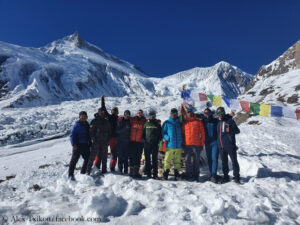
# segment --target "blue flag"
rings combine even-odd
[[[271,106],[271,116],[274,117],[283,117],[283,108],[279,106]]]

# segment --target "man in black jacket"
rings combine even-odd
[[[95,118],[91,121],[90,128],[89,130],[92,142],[91,151],[89,159],[87,166],[87,173],[90,174],[94,159],[97,154],[99,157],[100,163],[102,163],[102,173],[106,173],[107,171],[107,160],[108,144],[111,137],[111,127],[109,122],[105,117],[105,111],[102,107],[98,110],[98,114],[95,114]]]
[[[124,117],[120,117],[118,123],[116,131],[118,139],[117,145],[118,151],[118,168],[121,174],[122,173],[127,174],[128,172],[128,154],[130,138],[130,131],[131,127],[130,120],[130,112],[129,110],[125,110],[124,115]]]
[[[115,167],[117,162],[117,156],[118,152],[117,147],[117,136],[116,131],[118,120],[118,109],[117,107],[113,107],[110,115],[110,112],[109,114],[106,108],[105,103],[104,95],[102,95],[101,98],[101,108],[104,110],[105,116],[108,120],[111,126],[111,131],[112,131],[111,135],[111,139],[109,140],[109,144],[111,152],[110,169],[111,171],[115,171]],[[100,163],[98,155],[95,160],[95,164],[98,168],[100,167]]]
[[[157,159],[158,153],[158,145],[161,139],[162,139],[161,130],[161,126],[157,120],[156,119],[156,114],[154,111],[150,111],[149,115],[149,119],[147,121],[144,126],[143,132],[144,146],[144,150],[146,162],[146,173],[148,178],[151,178],[151,171],[153,168],[153,178],[157,180],[158,170],[158,157]],[[152,157],[152,165],[151,162],[151,155]]]
[[[223,107],[219,107],[217,110],[217,114],[219,118],[219,121],[217,126],[218,140],[217,140],[221,155],[222,159],[222,166],[224,177],[222,183],[224,183],[229,182],[229,178],[228,155],[229,155],[231,159],[233,170],[234,180],[236,183],[240,183],[239,165],[237,159],[237,151],[235,140],[235,135],[240,133],[239,129],[234,121],[231,116],[225,114],[225,111]]]

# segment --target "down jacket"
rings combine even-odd
[[[204,146],[205,142],[205,132],[203,124],[203,122],[195,118],[197,117],[195,115],[194,117],[188,118],[187,117],[182,126],[183,144],[184,145],[186,145],[191,146],[189,145],[198,146]]]

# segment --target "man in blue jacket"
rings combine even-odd
[[[84,174],[86,173],[86,169],[90,153],[90,145],[91,141],[89,133],[89,125],[87,121],[88,116],[87,115],[86,111],[81,111],[79,114],[79,121],[77,121],[73,127],[73,128],[70,135],[70,139],[72,147],[72,156],[69,167],[69,177],[71,180],[75,180],[74,175],[74,171],[77,163],[81,155],[83,157],[84,161],[81,169],[81,173]]]
[[[178,111],[174,107],[171,111],[171,115],[169,119],[168,120],[164,122],[162,129],[162,136],[163,138],[166,142],[166,150],[164,162],[164,171],[163,176],[167,181],[168,177],[172,160],[174,157],[175,180],[177,180],[181,166],[181,162],[182,142],[182,133],[181,128],[182,126],[178,116]]]
[[[235,141],[235,135],[241,132],[234,121],[231,116],[225,115],[225,111],[223,107],[219,107],[217,110],[217,114],[219,118],[219,122],[217,127],[218,137],[218,147],[219,147],[222,159],[222,166],[224,177],[222,183],[230,182],[229,181],[229,177],[228,172],[229,174],[228,159],[228,155],[230,156],[232,163],[233,170],[234,180],[236,183],[240,183],[239,165],[237,159],[237,155]]]
[[[213,115],[212,111],[208,108],[207,107],[204,111],[204,119],[203,119],[205,131],[205,145],[206,153],[208,161],[209,168],[211,175],[210,181],[214,183],[218,182],[217,176],[218,162],[218,158],[219,154],[217,141],[218,137],[217,128],[218,123],[218,119],[213,117]]]

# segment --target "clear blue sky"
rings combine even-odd
[[[300,39],[300,0],[168,0],[30,0],[0,0],[0,40],[24,46],[41,47],[54,40],[59,39],[76,31],[87,41],[98,46],[107,52],[139,66],[151,76],[164,76],[195,67],[211,66],[222,60],[237,66],[248,73],[256,73],[261,65],[267,64],[279,56],[289,47]]]

